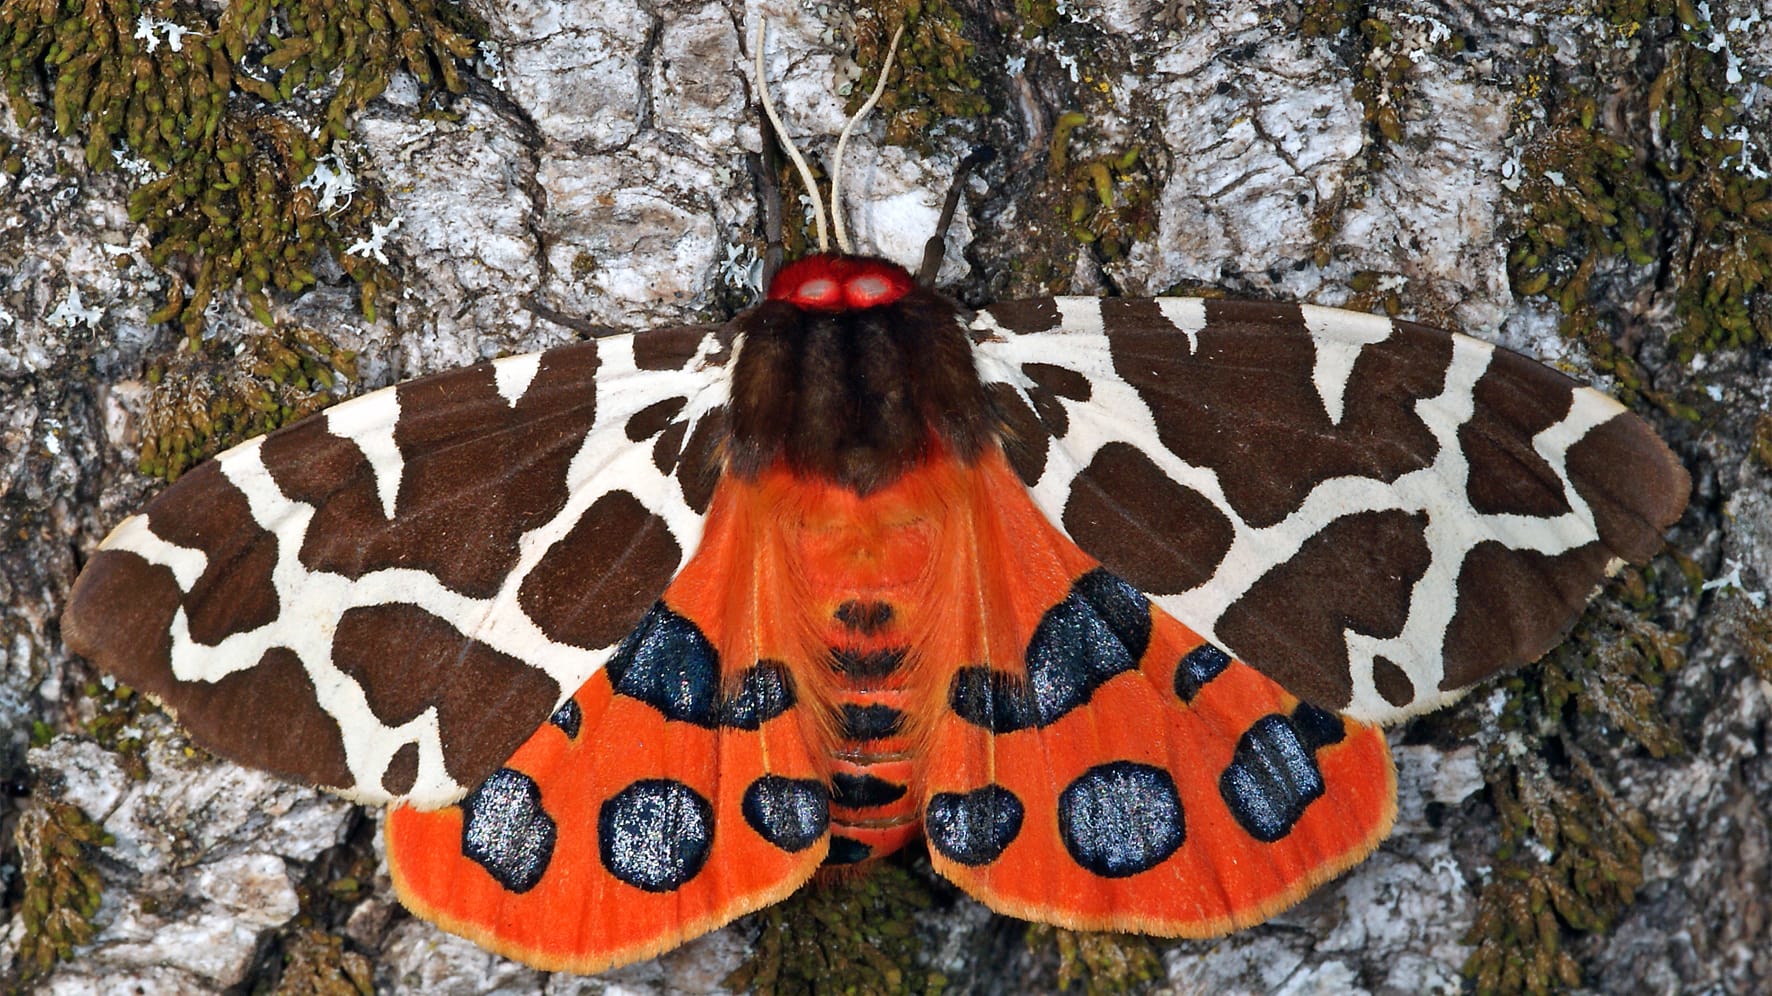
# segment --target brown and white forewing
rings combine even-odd
[[[1041,508],[1087,552],[1152,596],[1164,609],[1309,701],[1369,721],[1391,721],[1441,704],[1492,673],[1534,659],[1556,644],[1604,576],[1624,561],[1646,560],[1685,505],[1690,483],[1679,462],[1648,426],[1613,400],[1517,354],[1468,337],[1381,317],[1318,307],[1186,299],[1129,300],[1062,298],[1009,303],[980,313],[973,325],[978,367],[1009,429],[1008,453]]]
[[[77,582],[61,624],[69,646],[172,708],[197,741],[225,756],[369,802],[405,800],[425,809],[449,804],[487,777],[597,669],[655,600],[696,545],[718,467],[714,446],[727,397],[727,351],[713,326],[605,338],[427,377],[352,399],[269,436],[249,440],[187,474],[107,537]]]

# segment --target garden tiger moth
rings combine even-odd
[[[367,395],[226,453],[183,479],[109,536],[78,582],[63,624],[69,645],[175,710],[196,739],[227,756],[366,801],[397,803],[387,822],[390,867],[405,903],[451,930],[539,967],[589,971],[652,954],[789,894],[825,864],[858,863],[927,835],[935,868],[997,911],[1077,927],[1202,937],[1260,921],[1366,855],[1390,828],[1395,783],[1379,724],[1429,708],[1553,646],[1600,579],[1622,560],[1646,560],[1685,504],[1686,474],[1649,428],[1614,402],[1512,352],[1404,322],[1313,307],[1175,299],[1040,299],[966,313],[894,263],[844,253],[815,255],[779,271],[764,302],[725,326],[618,335],[421,379]]]

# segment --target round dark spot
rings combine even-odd
[[[796,703],[793,680],[784,662],[771,660],[761,660],[743,672],[737,692],[723,702],[720,711],[720,720],[725,725],[736,729],[757,730],[766,722],[784,713]]]
[[[678,888],[698,874],[710,854],[713,837],[713,808],[705,798],[684,783],[668,779],[646,779],[630,785],[601,805],[598,820],[599,855],[606,869],[619,880],[646,891],[665,892]]]
[[[717,724],[721,710],[718,653],[694,623],[657,601],[619,647],[606,666],[616,693],[640,700],[659,710],[667,719],[683,721],[710,728]]]
[[[501,768],[463,799],[462,853],[492,875],[506,889],[514,893],[525,893],[540,881],[550,862],[556,839],[556,822],[542,809],[540,788],[531,777],[513,769]]]
[[[569,698],[559,706],[549,718],[549,723],[561,730],[570,739],[577,739],[582,723],[582,709],[575,700]]]
[[[1324,794],[1325,786],[1311,748],[1289,718],[1278,714],[1261,717],[1240,738],[1231,763],[1220,776],[1220,793],[1234,817],[1250,836],[1263,843],[1273,843],[1287,836],[1303,816],[1309,804]],[[1328,730],[1312,729],[1312,735],[1325,734]]]
[[[924,816],[925,829],[930,845],[943,855],[960,864],[975,867],[995,861],[1019,834],[1025,815],[1024,806],[1013,793],[999,785],[991,784],[966,793],[937,793],[930,800]]]
[[[1176,695],[1185,703],[1190,703],[1207,684],[1227,668],[1231,659],[1225,651],[1211,644],[1201,644],[1186,654],[1178,664],[1174,680]]]
[[[1028,683],[1009,673],[986,665],[958,668],[950,682],[949,705],[955,714],[967,722],[997,734],[1013,732],[1035,726],[1039,721],[1039,715]]]
[[[1151,624],[1148,600],[1124,582],[1106,571],[1093,570],[1077,579],[1067,597],[1046,612],[1030,640],[1026,655],[1027,682],[1039,726],[1048,726],[1090,700],[1095,690],[1120,673],[1135,670],[1147,646]]]
[[[1292,715],[1290,721],[1304,746],[1313,752],[1327,746],[1339,743],[1345,738],[1345,725],[1343,719],[1337,714],[1302,701]]]
[[[1085,869],[1107,878],[1127,877],[1154,868],[1180,848],[1185,838],[1182,808],[1172,777],[1160,768],[1127,761],[1117,761],[1090,768],[1064,789],[1059,798],[1058,815],[1061,839],[1072,857]]]
[[[748,825],[767,841],[790,853],[804,850],[825,834],[829,824],[829,792],[824,784],[814,780],[798,780],[776,775],[766,775],[752,783],[746,790],[740,807]]]

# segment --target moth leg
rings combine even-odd
[[[765,245],[761,286],[767,288],[782,265],[784,258],[782,219],[782,197],[778,178],[781,165],[780,153],[774,128],[766,115],[760,115],[761,155],[752,159],[753,168],[757,171],[758,199],[763,215]]]
[[[945,237],[954,215],[963,189],[962,185],[970,172],[994,160],[996,152],[991,146],[977,146],[958,165],[952,179],[934,233],[926,242],[922,261],[916,274],[917,284],[932,287],[941,262],[945,255]]]

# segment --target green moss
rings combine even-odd
[[[1458,50],[1461,43],[1457,37],[1429,40],[1420,31],[1398,30],[1388,20],[1366,15],[1367,8],[1350,0],[1307,0],[1300,21],[1300,32],[1307,37],[1326,38],[1356,74],[1353,95],[1362,108],[1363,120],[1376,137],[1368,153],[1375,156],[1382,152],[1386,144],[1401,142],[1405,134],[1402,110],[1407,94],[1408,79],[1416,64],[1410,54],[1425,45],[1446,56]]]
[[[84,724],[85,732],[105,749],[116,755],[127,774],[137,782],[147,779],[148,770],[144,752],[143,732],[140,723],[142,717],[159,713],[158,708],[128,686],[109,679],[88,682],[84,689],[85,700],[93,704],[95,712]]]
[[[919,879],[895,863],[880,862],[858,877],[831,884],[814,884],[755,916],[762,928],[753,956],[724,982],[727,988],[773,996],[819,993],[870,995],[940,993],[948,983],[940,974],[918,966],[917,957],[923,947],[913,931],[912,915],[931,906],[932,897]]]
[[[1642,850],[1656,839],[1643,813],[1622,800],[1588,758],[1587,746],[1597,739],[1631,744],[1658,759],[1684,749],[1678,731],[1658,709],[1665,678],[1683,663],[1682,638],[1654,621],[1655,604],[1646,575],[1629,570],[1590,607],[1568,640],[1539,663],[1506,679],[1499,723],[1504,735],[1484,752],[1482,764],[1489,792],[1500,817],[1501,846],[1492,875],[1478,897],[1478,913],[1466,941],[1477,947],[1464,967],[1479,993],[1548,993],[1581,985],[1580,967],[1564,945],[1566,934],[1606,932],[1630,905],[1643,881]]]
[[[1603,108],[1588,94],[1589,84],[1555,78],[1556,60],[1545,54],[1549,83],[1535,75],[1525,99],[1545,98],[1545,120],[1525,146],[1520,194],[1524,217],[1510,247],[1509,268],[1516,292],[1553,299],[1564,315],[1564,333],[1585,343],[1599,368],[1613,374],[1626,401],[1640,396],[1681,417],[1697,419],[1695,408],[1649,387],[1633,359],[1614,344],[1595,305],[1594,278],[1615,261],[1644,266],[1659,262],[1670,268],[1657,282],[1672,289],[1677,326],[1671,343],[1681,363],[1700,352],[1772,343],[1772,302],[1765,287],[1772,278],[1772,182],[1746,170],[1740,107],[1729,86],[1728,46],[1715,44],[1718,33],[1686,0],[1607,0],[1596,7],[1610,37],[1631,41],[1656,57],[1660,70],[1646,91],[1621,93]],[[1602,65],[1595,70],[1602,79],[1617,70]]]
[[[1300,26],[1301,33],[1307,37],[1335,38],[1354,26],[1358,5],[1354,0],[1305,0]]]
[[[1014,0],[1014,10],[1021,37],[1028,40],[1036,39],[1059,24],[1061,19],[1060,4],[1055,0]]]
[[[313,330],[298,326],[288,326],[250,338],[239,355],[224,359],[205,352],[180,351],[166,365],[150,368],[146,377],[154,387],[147,404],[139,463],[140,472],[170,481],[201,460],[239,442],[301,419],[338,399],[333,390],[338,378],[355,377],[355,354],[339,348]]]
[[[238,0],[217,14],[212,6],[174,0],[23,0],[0,7],[0,76],[22,125],[31,123],[46,103],[56,133],[83,142],[89,167],[112,168],[120,152],[129,158],[140,181],[130,198],[131,218],[150,229],[152,262],[168,271],[173,290],[154,321],[179,320],[193,341],[201,336],[206,308],[216,294],[240,287],[258,319],[270,325],[270,292],[300,293],[316,284],[312,266],[321,253],[331,253],[359,285],[366,314],[393,278],[384,266],[345,251],[366,234],[382,200],[373,190],[361,189],[345,203],[327,204],[308,181],[320,159],[348,134],[348,117],[386,89],[390,73],[404,68],[432,92],[465,90],[459,63],[474,56],[477,27],[457,5],[436,0]]]
[[[1763,414],[1756,420],[1751,439],[1751,455],[1763,467],[1772,469],[1772,414]]]
[[[926,146],[936,124],[955,119],[981,117],[991,110],[981,91],[981,83],[971,66],[977,48],[966,36],[966,23],[959,10],[944,0],[892,0],[875,4],[870,11],[857,11],[856,58],[864,73],[850,94],[849,111],[856,112],[874,88],[894,32],[903,24],[905,34],[899,43],[891,80],[875,112],[885,121],[885,142],[897,145]]]
[[[1111,996],[1132,991],[1144,984],[1164,977],[1164,969],[1156,946],[1150,938],[1137,935],[1072,931],[1044,924],[1030,924],[1026,937],[1027,946],[1035,952],[1056,947],[1059,959],[1057,986],[1060,991],[1070,991],[1074,985],[1081,983],[1081,991],[1089,996]]]
[[[281,940],[281,962],[275,984],[257,987],[252,991],[280,996],[371,996],[375,991],[372,965],[365,955],[346,949],[342,938],[315,928],[305,928]]]
[[[1725,633],[1733,637],[1734,644],[1740,647],[1761,681],[1772,683],[1772,607],[1754,605],[1748,598],[1734,598],[1723,611]]]
[[[1048,171],[1049,186],[1057,190],[1061,224],[1074,240],[1091,248],[1103,262],[1117,260],[1139,240],[1147,237],[1155,230],[1158,181],[1147,169],[1141,148],[1134,146],[1086,156],[1077,155],[1079,131],[1087,132],[1088,115],[1072,110],[1061,115],[1054,124],[1049,146]]]
[[[23,897],[18,911],[24,928],[16,962],[25,981],[45,974],[58,961],[70,957],[74,948],[90,941],[95,931],[91,920],[101,905],[102,885],[91,861],[98,848],[112,845],[113,839],[75,805],[45,800],[26,809],[19,821],[16,836],[22,859]]]

